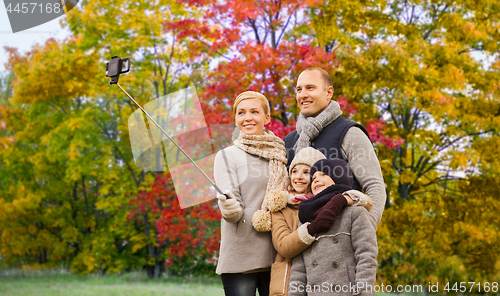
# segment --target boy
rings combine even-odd
[[[378,249],[375,230],[369,219],[368,211],[363,207],[347,207],[341,213],[334,224],[328,231],[318,234],[315,242],[301,254],[293,258],[288,295],[374,295],[373,289],[375,285]],[[301,202],[299,206],[299,217],[301,222],[309,225],[315,225],[314,219],[321,220],[331,216],[332,210],[340,206],[333,197],[347,190],[352,189],[353,180],[351,171],[347,163],[340,159],[323,159],[316,162],[311,168],[311,189],[314,195],[308,200]]]

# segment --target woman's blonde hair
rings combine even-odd
[[[266,115],[270,115],[270,107],[268,99],[262,94],[258,92],[252,91],[245,91],[237,96],[234,102],[233,107],[233,116],[236,116],[237,108],[238,104],[242,101],[246,99],[252,99],[254,98],[260,101]]]

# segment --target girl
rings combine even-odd
[[[290,180],[289,192],[278,192],[269,195],[268,203],[267,205],[272,213],[272,234],[273,244],[278,253],[272,266],[271,274],[270,295],[287,295],[292,258],[296,256],[309,247],[315,240],[314,235],[329,228],[335,221],[336,217],[346,205],[360,205],[364,206],[369,210],[372,204],[370,198],[359,191],[351,190],[345,192],[333,198],[339,205],[334,211],[331,216],[317,221],[312,224],[305,224],[299,227],[298,206],[302,201],[309,199],[312,195],[310,185],[310,170],[312,165],[317,161],[326,158],[321,152],[311,147],[308,147],[301,150],[294,158],[289,168]],[[355,204],[352,199],[358,200]]]

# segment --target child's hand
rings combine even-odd
[[[302,201],[307,200],[313,195],[309,194],[302,194],[296,195],[290,194],[289,197],[288,202],[289,200],[289,204],[296,204]]]
[[[337,194],[319,210],[315,214],[316,218],[308,226],[308,232],[312,235],[322,232],[326,231],[334,224],[337,217],[345,206],[347,205],[346,198],[341,194]]]
[[[337,215],[336,215],[335,211],[329,208],[321,208],[317,213],[316,217],[307,227],[309,234],[313,235],[313,236],[317,234],[322,232],[326,232],[335,222],[336,218]]]

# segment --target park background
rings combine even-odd
[[[181,210],[169,173],[143,172],[133,162],[127,123],[135,107],[116,87],[110,87],[104,74],[105,64],[112,56],[131,57],[133,70],[119,81],[142,104],[189,86],[196,86],[207,124],[233,124],[230,107],[237,93],[250,89],[261,92],[271,101],[272,121],[268,128],[282,138],[294,129],[299,110],[294,98],[297,75],[308,66],[321,66],[332,75],[336,99],[346,117],[364,124],[374,144],[382,168],[388,197],[382,220],[378,228],[379,256],[378,283],[426,285],[430,282],[500,282],[500,178],[499,174],[500,130],[500,4],[496,1],[384,1],[380,0],[338,1],[234,1],[188,0],[166,1],[91,0],[82,2],[61,19],[61,25],[70,33],[63,39],[50,39],[23,53],[9,47],[2,52],[10,56],[0,81],[0,270],[30,270],[63,269],[79,274],[124,274],[141,269],[151,277],[214,274],[218,251],[221,219],[215,200]]]

